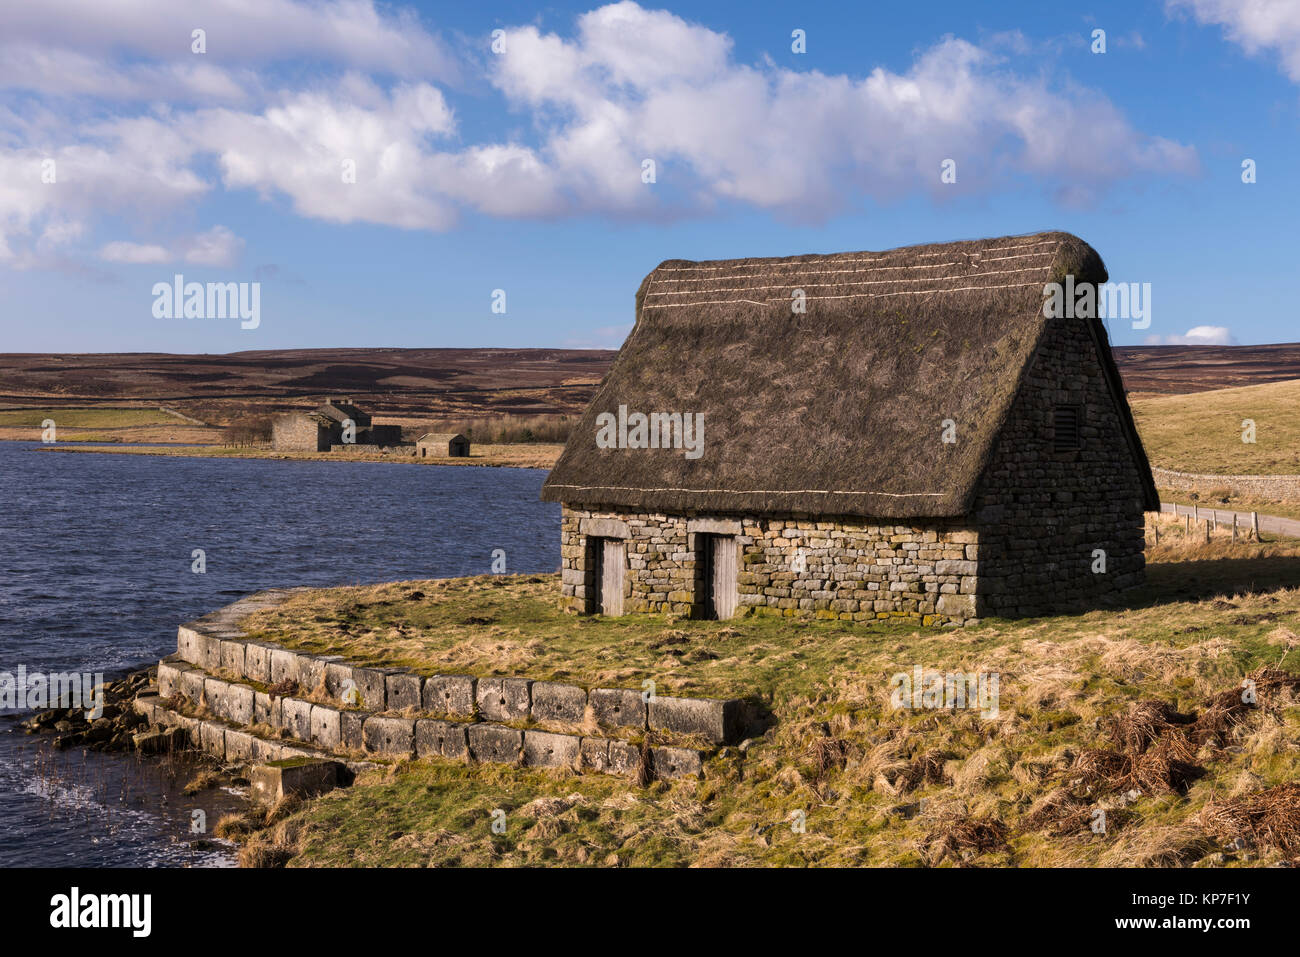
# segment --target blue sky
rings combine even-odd
[[[1142,332],[1111,322],[1115,343],[1297,341],[1297,312],[1283,280],[1295,270],[1295,213],[1300,207],[1300,0],[1183,0],[1076,5],[1027,3],[828,4],[379,4],[363,0],[192,0],[50,0],[0,11],[0,352],[202,352],[335,346],[509,346],[618,347],[632,322],[633,295],[642,277],[664,258],[704,259],[857,250],[1062,228],[1080,235],[1101,252],[1115,280],[1152,283],[1152,326]],[[180,273],[190,282],[260,282],[261,324],[246,330],[236,320],[156,318],[152,288]],[[941,183],[941,163],[955,161],[957,183]],[[1255,160],[1258,182],[1242,183],[1243,160]],[[806,53],[792,51],[792,31],[805,31]],[[1105,30],[1106,52],[1092,52],[1094,29]],[[491,311],[496,289],[506,292],[505,314]],[[642,182],[645,159],[654,160],[654,183]]]

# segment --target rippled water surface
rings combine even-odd
[[[174,650],[177,624],[252,591],[271,586],[330,585],[487,573],[494,549],[503,548],[511,572],[550,572],[559,567],[559,506],[538,501],[544,470],[349,462],[345,463],[239,460],[54,452],[30,443],[0,442],[0,670],[114,672],[146,663]],[[0,721],[0,866],[66,864],[89,865],[219,863],[229,855],[189,849],[188,813],[154,770],[132,758],[76,753],[41,758],[35,751],[39,738],[16,733],[11,715]],[[206,554],[206,574],[191,572],[195,548]]]

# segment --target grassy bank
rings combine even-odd
[[[1300,854],[1300,821],[1248,834],[1240,848],[1230,845],[1256,808],[1250,802],[1300,775],[1300,704],[1293,683],[1259,674],[1259,668],[1294,668],[1300,637],[1300,548],[1294,543],[1251,544],[1181,539],[1177,522],[1166,521],[1152,555],[1148,585],[1114,609],[1019,621],[994,620],[960,630],[764,619],[706,622],[657,617],[614,619],[570,617],[556,611],[557,581],[551,576],[488,578],[321,590],[249,621],[267,639],[420,670],[527,675],[637,688],[648,678],[662,691],[758,696],[776,721],[761,737],[710,760],[704,778],[635,788],[622,778],[416,761],[363,776],[354,787],[312,802],[248,838],[247,860],[288,860],[293,865],[939,865],[1268,864]],[[928,670],[999,675],[997,715],[966,709],[895,709],[891,677],[919,665]],[[1260,679],[1259,708],[1235,705],[1241,678],[1252,672]],[[491,813],[506,811],[506,834],[492,834]],[[1090,828],[1098,807],[1108,815],[1104,834]]]
[[[44,451],[78,453],[127,454],[196,458],[225,458],[343,462],[382,462],[418,465],[486,466],[537,468],[551,468],[563,446],[540,444],[518,444],[514,445],[487,445],[473,446],[468,457],[419,458],[407,455],[362,454],[335,452],[282,452],[269,449],[232,446],[173,447],[163,446],[138,446],[127,448],[52,446]]]
[[[0,409],[0,440],[42,441],[45,421],[52,420],[55,424],[57,439],[64,442],[211,442],[219,436],[221,430],[188,422],[183,417],[156,407],[52,407],[46,408]]]
[[[1152,465],[1175,470],[1216,474],[1300,474],[1300,421],[1294,411],[1300,404],[1300,379],[1181,395],[1135,395],[1130,398],[1136,423]],[[1255,422],[1255,442],[1242,441],[1244,419]]]

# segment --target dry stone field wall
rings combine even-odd
[[[1178,491],[1191,491],[1206,495],[1226,488],[1236,495],[1286,502],[1300,501],[1300,475],[1221,475],[1188,473],[1159,468],[1152,468],[1153,476],[1158,487]]]
[[[184,728],[193,744],[227,761],[266,762],[301,757],[341,758],[353,764],[399,758],[481,761],[631,775],[639,770],[644,742],[649,771],[659,779],[701,774],[703,758],[715,747],[739,742],[746,732],[747,708],[743,701],[642,695],[638,690],[596,688],[517,677],[423,676],[404,670],[359,667],[337,657],[314,655],[248,639],[237,623],[250,613],[275,606],[291,592],[268,591],[254,595],[179,627],[177,653],[159,662],[157,693],[139,696],[135,707],[157,726]]]

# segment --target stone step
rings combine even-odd
[[[647,695],[635,690],[594,688],[518,677],[481,678],[465,675],[421,676],[406,670],[356,666],[337,656],[315,655],[248,639],[234,623],[254,609],[270,607],[288,591],[253,595],[178,628],[178,654],[181,660],[210,673],[220,671],[241,679],[271,686],[294,680],[302,690],[320,693],[339,704],[376,712],[414,709],[456,720],[519,721],[580,724],[589,706],[598,725],[613,728],[630,728],[693,737],[713,745],[736,744],[746,736],[750,722],[749,708],[743,700]]]
[[[482,721],[463,721],[384,715],[372,711],[341,708],[291,696],[275,696],[246,684],[217,677],[185,661],[164,658],[158,666],[158,707],[163,707],[177,695],[192,708],[204,706],[216,722],[253,738],[262,737],[248,728],[258,725],[287,735],[306,748],[329,754],[347,753],[371,755],[381,758],[447,758],[623,774],[633,774],[640,761],[640,747],[629,741],[511,727]],[[656,745],[650,749],[649,761],[657,777],[700,776],[704,755],[697,749]],[[189,721],[203,723],[208,719],[190,716]]]
[[[273,740],[215,718],[203,718],[187,715],[170,707],[159,695],[145,693],[136,697],[134,704],[135,710],[142,715],[153,725],[165,728],[178,727],[186,731],[193,746],[211,754],[221,760],[235,762],[264,763],[302,757],[337,760],[337,756],[303,744]],[[354,772],[374,765],[370,762],[344,761]]]

